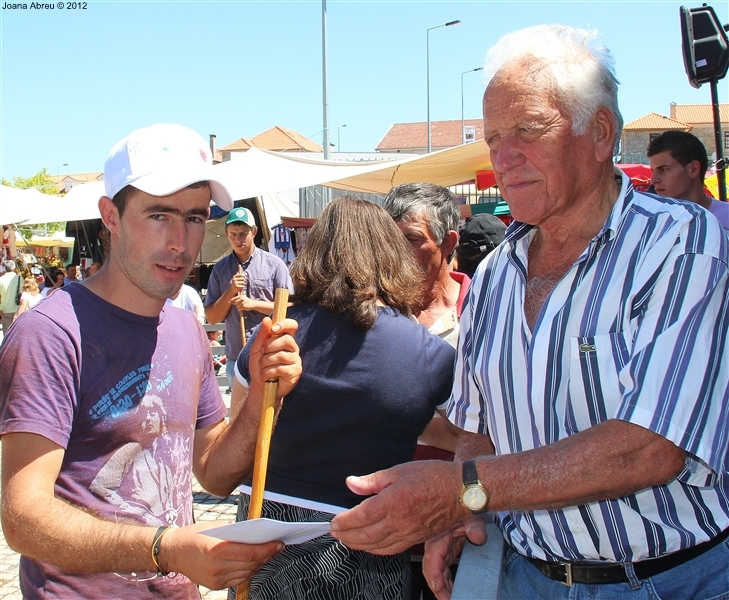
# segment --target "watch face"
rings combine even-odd
[[[470,511],[478,511],[483,510],[487,503],[487,496],[483,488],[477,485],[468,485],[464,490],[462,496],[462,502]]]

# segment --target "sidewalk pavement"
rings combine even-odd
[[[234,522],[237,509],[237,494],[224,499],[206,493],[193,476],[193,501],[195,522],[221,521],[221,524]],[[22,595],[19,588],[18,573],[20,556],[8,547],[4,537],[0,531],[0,600],[22,600]],[[201,595],[203,600],[225,600],[227,596],[227,590],[212,591],[200,586]],[[222,393],[226,406],[230,407],[230,394]]]

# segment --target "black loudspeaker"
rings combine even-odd
[[[705,4],[698,8],[688,9],[682,6],[680,8],[682,43],[685,68],[690,83],[694,88],[699,88],[701,84],[714,80],[719,80],[726,76],[729,65],[729,42],[725,29],[721,24],[713,8]]]

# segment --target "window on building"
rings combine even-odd
[[[727,132],[724,132],[724,147],[725,149],[729,149],[729,131],[725,131]]]
[[[649,136],[649,141],[652,142],[656,139],[662,134],[659,133],[650,133]]]

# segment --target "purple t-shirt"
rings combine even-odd
[[[724,228],[729,230],[729,203],[721,201],[716,200],[712,200],[709,210],[713,215],[717,218]]]
[[[56,497],[83,506],[109,521],[136,523],[153,527],[164,525],[184,526],[193,523],[191,480],[194,430],[210,426],[225,418],[226,412],[212,367],[209,343],[192,313],[166,305],[158,318],[135,315],[106,302],[81,285],[69,285],[17,319],[0,349],[0,434],[19,432],[39,434],[67,449],[55,489]],[[24,598],[103,597],[107,598],[198,597],[197,587],[184,576],[137,581],[129,574],[68,575],[53,565],[21,557],[20,582]],[[143,573],[135,579],[150,577],[155,573]]]

